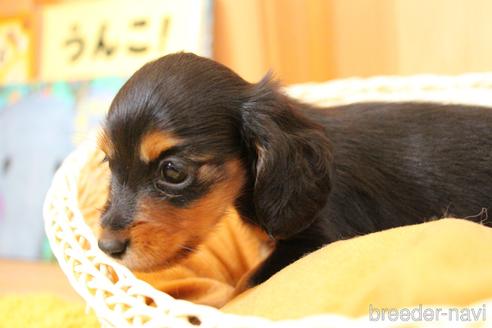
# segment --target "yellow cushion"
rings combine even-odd
[[[444,219],[423,224],[397,228],[331,244],[301,259],[283,270],[261,285],[244,293],[227,304],[222,310],[231,313],[263,316],[273,319],[297,318],[320,313],[336,313],[355,317],[367,315],[370,303],[375,308],[397,308],[430,304],[465,306],[492,297],[492,229],[469,221],[454,219]]]

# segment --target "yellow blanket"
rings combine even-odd
[[[465,306],[492,297],[492,229],[469,221],[454,219],[444,219],[428,223],[393,229],[335,243],[305,257],[283,270],[263,284],[242,294],[223,308],[226,312],[264,316],[273,319],[299,318],[307,315],[323,313],[336,313],[355,317],[367,315],[370,305],[374,308],[397,308],[415,306],[426,304]]]

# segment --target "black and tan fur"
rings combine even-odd
[[[236,208],[244,222],[259,227],[275,240],[276,246],[272,253],[250,277],[247,285],[256,285],[298,258],[331,242],[394,227],[412,224],[444,216],[464,217],[489,224],[484,215],[492,205],[492,110],[484,107],[430,103],[361,103],[324,109],[305,104],[284,95],[268,77],[256,84],[246,82],[229,69],[211,60],[185,53],[166,56],[146,65],[134,74],[118,93],[111,106],[100,142],[101,147],[107,155],[112,175],[110,196],[101,223],[104,232],[100,242],[101,248],[135,270],[151,270],[170,265],[194,250],[232,206]],[[191,176],[185,186],[162,188],[162,162],[175,161]]]

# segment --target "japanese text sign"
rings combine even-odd
[[[57,80],[90,79],[103,76],[129,76],[146,62],[175,51],[188,51],[207,56],[211,56],[210,5],[209,0],[162,0],[124,1],[108,0],[110,1],[79,2],[45,6],[42,12],[42,32],[41,79],[46,80]]]

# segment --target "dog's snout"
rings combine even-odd
[[[113,257],[121,257],[125,252],[127,248],[129,243],[129,239],[116,239],[112,238],[114,239],[101,239],[98,241],[98,245],[101,250],[107,254]]]

